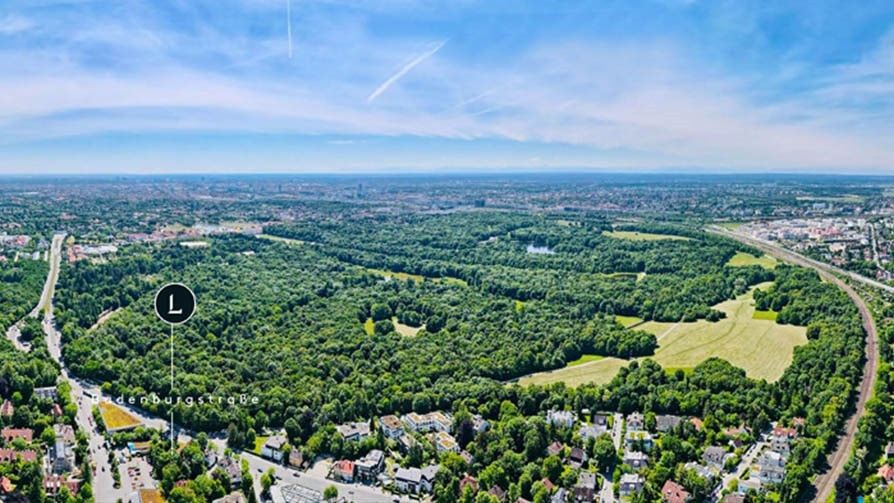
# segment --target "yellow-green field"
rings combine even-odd
[[[142,424],[140,420],[122,408],[110,402],[102,401],[99,404],[100,413],[108,431],[117,431],[135,428]]]
[[[424,327],[424,325],[420,327],[412,327],[408,325],[403,324],[398,321],[397,317],[393,317],[392,320],[393,326],[394,324],[395,331],[404,336],[413,337],[417,335]]]
[[[762,283],[735,299],[718,304],[715,308],[726,313],[727,317],[715,323],[702,320],[690,323],[646,322],[635,328],[656,334],[659,346],[652,358],[665,368],[680,369],[691,369],[709,357],[720,357],[745,370],[749,377],[774,381],[780,377],[792,359],[794,348],[807,342],[806,328],[787,325],[778,325],[773,320],[755,318],[752,296],[754,288],[766,289],[771,283]],[[562,381],[571,386],[589,382],[606,383],[623,367],[629,364],[627,360],[609,357],[593,361],[579,363],[552,371],[533,374],[518,380],[522,384],[545,384]]]
[[[374,327],[375,323],[373,322],[372,318],[367,318],[363,326],[365,333],[370,336],[374,335]]]
[[[605,231],[601,234],[605,236],[617,239],[621,239],[637,241],[647,241],[670,240],[690,240],[690,238],[682,236],[663,234],[647,233],[632,231]]]
[[[778,262],[773,256],[763,255],[759,257],[743,252],[737,252],[727,263],[726,265],[736,267],[742,267],[756,265],[769,269],[775,268]]]
[[[641,323],[643,320],[640,318],[633,316],[615,315],[615,320],[620,324],[625,327],[629,327],[636,324]]]

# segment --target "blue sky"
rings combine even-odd
[[[765,171],[859,173],[894,173],[894,2],[773,2],[681,0],[576,2],[356,0],[303,1],[299,0],[8,0],[0,5],[0,173],[331,172],[485,170],[675,170],[717,172]]]

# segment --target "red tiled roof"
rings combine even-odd
[[[669,503],[684,503],[688,501],[691,495],[685,490],[685,488],[670,480],[667,480],[664,485],[661,492],[663,500]]]

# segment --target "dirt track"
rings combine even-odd
[[[838,286],[848,295],[858,308],[861,316],[866,337],[866,359],[855,410],[852,416],[847,420],[844,433],[839,439],[835,450],[828,458],[829,467],[826,472],[818,475],[813,483],[817,492],[813,502],[825,503],[833,492],[836,480],[842,472],[852,450],[859,419],[865,413],[866,403],[875,387],[879,357],[877,332],[873,318],[863,299],[846,283],[835,274],[840,274],[851,277],[853,273],[841,270],[833,266],[816,261],[769,243],[736,233],[719,229],[711,229],[711,231],[736,240],[759,249],[766,253],[784,261],[816,270],[824,279]],[[866,278],[867,282],[875,282]]]

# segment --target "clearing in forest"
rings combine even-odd
[[[617,239],[622,239],[636,241],[647,241],[670,240],[690,240],[690,238],[683,236],[664,234],[649,233],[633,231],[605,231],[601,234],[605,236]]]
[[[658,339],[658,348],[652,358],[665,368],[690,369],[710,357],[719,357],[745,370],[748,377],[776,381],[791,362],[794,348],[807,342],[805,327],[778,324],[763,316],[754,317],[753,292],[755,288],[766,289],[771,283],[767,282],[756,286],[737,298],[720,303],[714,308],[726,313],[726,318],[714,323],[703,320],[685,323],[647,321],[635,328],[655,334]],[[560,369],[533,374],[520,379],[520,384],[547,384],[560,381],[572,386],[590,382],[606,383],[612,379],[619,369],[627,365],[629,361],[617,358],[608,357],[583,363],[579,360]]]
[[[417,335],[425,326],[425,325],[418,327],[413,327],[399,322],[397,317],[393,317],[392,321],[395,331],[404,336],[409,337],[413,337]]]
[[[740,267],[756,265],[769,269],[775,268],[778,262],[775,258],[767,255],[763,255],[759,257],[743,252],[737,252],[734,256],[730,258],[726,265],[736,267]]]

